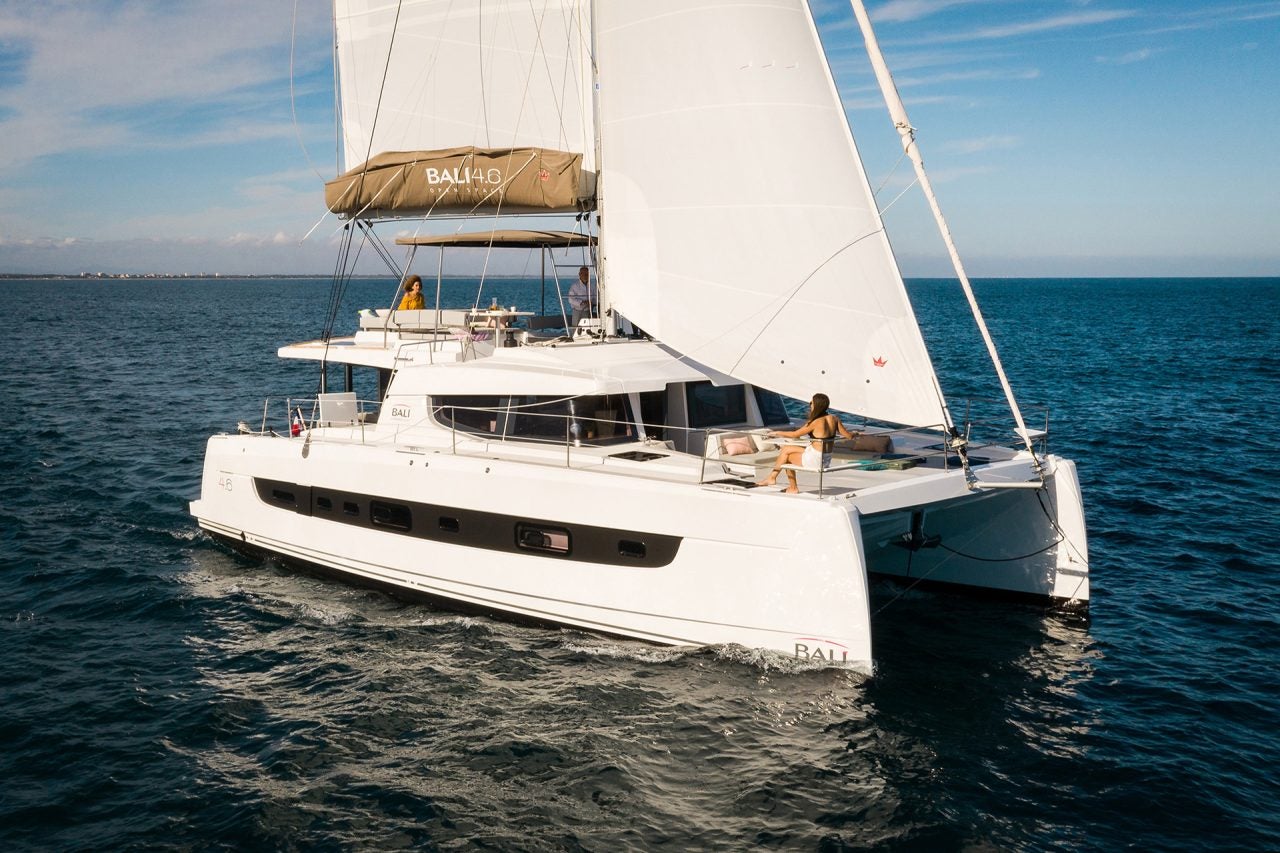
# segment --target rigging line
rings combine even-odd
[[[477,48],[478,54],[477,65],[480,94],[480,100],[485,138],[485,148],[491,147],[489,132],[489,120],[487,106],[487,98],[485,94],[484,51],[484,32],[483,25],[484,21],[483,0],[477,0]]]
[[[1005,372],[993,339],[978,304],[970,282],[923,163],[923,159],[905,108],[882,54],[863,0],[850,0],[862,34],[870,61],[886,104],[900,137],[904,153],[909,156],[946,248],[1003,389],[1011,413],[1038,475],[1044,479],[1043,466],[1036,452],[1012,388]]]
[[[295,86],[295,63],[296,35],[298,15],[298,0],[294,0],[291,33],[289,68],[289,81],[290,101],[294,132],[300,148],[313,172],[323,181],[324,177],[312,161],[301,134],[297,116]]]
[[[402,269],[396,262],[393,254],[381,240],[373,229],[371,224],[366,223],[364,227],[369,239],[370,243],[388,268],[388,270],[398,276],[401,283],[408,269]]]
[[[327,369],[327,357],[332,335],[332,325],[336,316],[336,304],[340,304],[340,294],[346,289],[342,279],[346,273],[352,234],[352,229],[348,226],[344,230],[342,243],[335,261],[335,266],[332,285],[330,291],[330,301],[327,307],[327,313],[323,335],[325,345],[320,364],[321,372],[317,382],[317,387],[324,385],[324,376]]]
[[[527,100],[529,86],[532,80],[532,66],[536,64],[536,57],[541,53],[543,70],[546,74],[549,91],[554,95],[551,99],[556,111],[560,142],[566,149],[568,145],[564,121],[564,112],[562,104],[563,88],[557,96],[555,82],[546,50],[543,46],[543,23],[547,13],[547,5],[544,1],[542,13],[538,14],[534,8],[533,0],[529,0],[530,13],[536,20],[534,41],[535,49],[526,81],[524,96]],[[566,44],[566,71],[571,64]],[[521,116],[523,113],[524,99],[522,99]],[[562,5],[562,23],[564,18]]]
[[[883,226],[856,238],[838,249],[816,266],[787,294],[776,296],[763,307],[749,316],[743,321],[753,319],[766,311],[772,303],[781,302],[768,320],[748,343],[728,373],[733,373],[742,361],[790,302],[799,292],[817,273],[843,253],[859,243],[882,232]],[[732,327],[694,351],[699,351],[709,344],[717,342],[737,329]]]
[[[343,112],[341,107],[339,66],[336,7],[332,7],[331,22],[333,37],[333,43],[331,55],[332,61],[332,88],[333,96],[335,173],[339,170],[337,165],[343,163],[342,148],[345,137],[342,120]]]
[[[878,215],[882,217],[890,209],[909,191],[918,184],[918,178],[909,183],[892,201],[878,211]]]
[[[345,260],[346,254],[349,250],[349,244],[352,227],[348,225],[343,227],[343,235],[340,252],[335,259],[335,268],[333,276],[333,281],[326,306],[323,334],[327,342],[336,313],[335,305],[340,287],[341,276],[345,271]]]
[[[368,173],[368,165],[373,145],[380,113],[381,104],[389,72],[390,63],[398,28],[398,23],[404,0],[398,0],[389,43],[387,49],[382,78],[380,83],[378,96],[375,106],[373,121],[370,128],[364,161],[364,168],[361,173],[358,190],[356,194],[357,200],[361,197],[365,180]]]
[[[1024,555],[1013,557],[1001,558],[983,557],[965,553],[941,543],[938,544],[939,547],[948,552],[964,558],[982,562],[994,563],[1015,562],[1033,557],[1046,552],[1060,543],[1063,540],[1059,539],[1054,541],[1042,548]]]
[[[358,219],[374,205],[380,196],[394,185],[395,181],[400,179],[406,170],[419,161],[415,160],[401,165],[399,175],[395,178],[387,180],[384,184],[365,205],[348,218],[354,220]],[[368,170],[361,172],[360,182],[354,195],[357,203],[362,193],[364,181]],[[349,193],[345,189],[339,200],[345,199]],[[348,190],[354,185],[348,184]]]
[[[873,196],[877,196],[884,188],[896,172],[901,163],[906,157],[905,151],[900,154],[898,159],[886,174],[880,185],[873,190]]]
[[[1056,518],[1045,505],[1046,496],[1044,490],[1037,490],[1036,494],[1043,512],[1052,527],[1061,538],[1061,541],[1065,543],[1082,563],[1088,566],[1088,561],[1058,524],[1058,522]]]
[[[924,574],[902,589],[892,598],[875,611],[869,618],[873,618],[895,603],[934,573],[943,564],[940,562]],[[910,577],[910,570],[913,559],[913,554],[909,552],[908,556],[907,569],[908,577]]]
[[[326,337],[331,338],[341,303],[355,269],[364,240],[362,234],[362,243],[357,247],[355,258],[351,257],[349,244],[343,258],[343,272],[336,285],[328,317],[326,321]],[[354,230],[351,236],[354,237]]]
[[[491,196],[495,193],[499,193],[497,205],[493,216],[496,224],[496,219],[500,216],[502,207],[505,201],[505,193],[499,191],[510,185],[515,178],[519,177],[528,166],[533,162],[537,155],[532,153],[526,162],[503,184],[491,190],[471,208],[472,213]],[[490,238],[486,247],[481,276],[481,284],[476,293],[476,300],[472,307],[478,309],[481,297],[481,293],[487,272],[487,268],[492,254],[495,228],[490,228]],[[514,155],[514,151],[508,151],[507,158],[508,168]]]
[[[349,241],[349,225],[343,229],[343,236],[339,251],[335,257],[334,268],[332,276],[332,282],[325,310],[325,327],[328,326],[335,294],[341,274],[345,267],[343,260]],[[322,367],[327,361],[328,344],[329,338],[326,329],[322,327],[322,337],[325,342],[325,350],[321,359]]]

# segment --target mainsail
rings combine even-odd
[[[701,0],[598,3],[596,17],[601,143],[602,276],[608,302],[631,321],[684,356],[732,376],[803,400],[822,390],[836,408],[896,423],[920,426],[947,423],[945,404],[851,134],[814,24],[805,0]]]
[[[589,204],[594,193],[595,137],[591,84],[589,3],[577,0],[335,0],[342,138],[346,173],[328,184],[326,197],[332,210],[352,215],[416,214],[482,208],[572,210]]]

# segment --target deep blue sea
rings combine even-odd
[[[276,359],[277,346],[320,334],[329,293],[327,280],[0,281],[0,398],[5,401],[0,461],[0,850],[624,850],[1280,850],[1280,478],[1265,458],[1277,445],[1280,404],[1280,279],[992,280],[975,284],[1020,401],[1050,406],[1053,451],[1078,459],[1087,507],[1094,597],[1088,621],[1017,606],[876,585],[875,677],[799,667],[732,647],[684,651],[450,613],[232,554],[199,532],[186,508],[198,490],[204,439],[260,412],[264,396],[315,393],[313,369]],[[909,287],[946,392],[999,396],[957,285],[917,280]],[[393,283],[353,281],[339,312],[339,332],[352,329],[356,309],[387,303]],[[532,305],[537,285],[505,280],[493,292],[505,304]],[[463,283],[446,291],[460,305]]]

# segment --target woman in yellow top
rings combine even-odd
[[[404,295],[397,310],[422,310],[426,307],[422,291],[422,282],[419,275],[411,275],[404,282]]]
[[[806,468],[825,468],[830,465],[832,450],[837,434],[845,438],[854,438],[852,434],[836,416],[828,413],[829,399],[826,394],[818,393],[812,397],[806,424],[798,429],[787,432],[769,432],[770,437],[795,438],[810,436],[809,446],[783,446],[768,477],[755,485],[768,487],[774,485],[783,465],[799,465]],[[786,470],[789,482],[786,492],[790,494],[799,493],[795,470]]]

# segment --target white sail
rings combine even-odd
[[[948,420],[936,378],[845,118],[809,9],[803,0],[702,0],[648,0],[642,3],[600,3],[596,15],[601,141],[602,274],[608,303],[638,326],[692,360],[752,383],[802,399],[822,390],[836,408],[902,424],[935,426]]]
[[[353,168],[380,153],[465,148],[495,149],[533,147],[583,154],[583,170],[594,172],[595,148],[591,87],[589,2],[581,0],[335,0],[335,15],[345,169]]]

